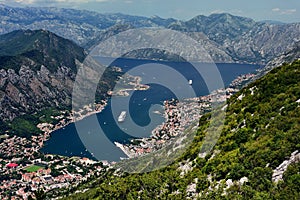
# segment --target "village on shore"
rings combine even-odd
[[[76,188],[81,184],[100,176],[113,167],[114,163],[110,163],[106,161],[95,161],[87,158],[75,157],[67,157],[56,155],[44,155],[39,151],[43,146],[45,141],[49,139],[51,132],[92,114],[101,112],[108,102],[104,101],[98,104],[86,106],[81,111],[68,113],[63,112],[58,116],[54,116],[60,121],[56,124],[42,123],[37,126],[44,133],[37,136],[33,136],[29,139],[16,136],[11,136],[5,133],[0,136],[0,178],[1,182],[0,189],[0,199],[25,199],[36,198],[36,194],[51,192],[55,195],[57,190],[71,190]],[[247,81],[252,78],[255,74],[246,74],[239,77],[233,81],[229,88],[223,90],[219,90],[207,96],[179,101],[175,99],[169,100],[164,102],[165,116],[165,122],[157,127],[152,132],[151,137],[135,140],[126,145],[117,143],[115,144],[122,149],[126,155],[130,158],[152,152],[161,148],[169,140],[181,134],[186,127],[193,121],[198,120],[201,115],[211,109],[211,103],[215,101],[224,102],[233,94],[238,91],[243,82]]]

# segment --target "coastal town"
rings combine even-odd
[[[107,169],[111,167],[110,163],[102,161],[102,162],[91,160],[87,158],[73,157],[70,158],[56,155],[44,155],[38,151],[46,139],[46,135],[34,136],[30,140],[15,136],[11,137],[7,136],[2,137],[0,145],[0,177],[1,181],[0,192],[0,199],[22,199],[37,198],[36,194],[43,192],[43,193],[65,188],[71,189],[76,187],[83,182],[93,178],[101,176]]]
[[[212,106],[210,105],[213,103],[220,103],[224,102],[228,99],[235,93],[246,83],[256,75],[252,73],[248,73],[239,76],[231,82],[231,84],[227,88],[214,91],[209,95],[203,96],[196,98],[185,99],[181,101],[176,99],[168,100],[164,101],[164,110],[165,122],[155,128],[149,138],[135,139],[131,140],[131,144],[122,144],[115,142],[116,146],[120,148],[129,158],[133,158],[139,156],[159,150],[167,144],[167,141],[178,136],[183,133],[186,128],[191,125],[192,122],[196,122],[204,113],[211,111]],[[193,82],[189,81],[189,85]]]
[[[133,158],[142,155],[156,151],[160,149],[166,145],[168,141],[179,136],[184,133],[187,128],[199,120],[200,117],[205,113],[211,111],[212,108],[211,103],[223,103],[233,94],[239,90],[231,87],[226,89],[214,91],[212,94],[205,96],[187,99],[181,101],[174,99],[164,101],[164,112],[165,122],[155,128],[149,138],[135,139],[131,140],[131,144],[122,144],[115,142],[115,143],[129,158]]]
[[[1,182],[0,191],[0,199],[34,199],[45,193],[52,193],[54,197],[59,194],[63,194],[64,190],[74,190],[81,184],[87,181],[100,177],[115,165],[106,161],[95,161],[87,158],[77,157],[67,157],[56,155],[44,155],[40,151],[46,141],[50,138],[51,132],[65,126],[70,123],[80,120],[89,115],[101,112],[108,102],[104,101],[97,104],[85,106],[82,110],[75,112],[62,112],[58,116],[51,116],[59,122],[55,124],[42,123],[37,126],[44,134],[35,135],[30,138],[24,138],[7,134],[7,133],[0,134],[0,178]],[[164,112],[165,122],[154,129],[150,137],[140,139],[132,140],[130,144],[124,144],[116,143],[124,152],[129,158],[138,156],[155,151],[163,147],[167,141],[183,133],[183,131],[192,122],[197,121],[202,114],[211,110],[211,102],[224,102],[233,94],[238,91],[242,83],[254,76],[253,74],[241,75],[233,81],[229,88],[222,90],[218,90],[209,95],[180,101],[175,99],[167,100],[164,103]]]

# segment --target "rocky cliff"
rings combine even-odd
[[[70,97],[72,90],[72,85],[77,71],[76,60],[81,61],[85,58],[84,50],[71,41],[64,39],[50,32],[41,30],[35,31],[17,31],[4,35],[0,36],[0,120],[9,121],[20,115],[27,113],[32,113],[46,107],[62,107],[70,105]]]
[[[300,23],[288,24],[273,24],[261,22],[256,22],[252,19],[231,15],[226,13],[224,14],[213,14],[207,17],[201,15],[185,22],[178,21],[170,24],[168,28],[185,32],[190,34],[192,32],[195,39],[201,42],[203,40],[197,38],[197,35],[203,33],[209,38],[209,42],[211,46],[205,46],[212,56],[215,62],[240,62],[264,64],[268,63],[271,60],[279,56],[293,46],[295,42],[300,41]],[[228,55],[226,56],[219,56],[221,55]]]

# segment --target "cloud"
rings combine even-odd
[[[216,9],[218,10],[214,10],[209,13],[212,14],[216,14],[225,13],[229,13],[235,15],[241,15],[244,13],[242,12],[244,11],[235,9],[231,10],[226,10]]]
[[[211,14],[216,14],[225,13],[226,11],[218,9],[216,10],[214,10],[209,13]]]
[[[36,2],[36,0],[15,0],[15,2],[25,4],[32,4]]]
[[[275,12],[279,12],[281,10],[278,8],[273,8],[272,11]]]
[[[125,0],[124,2],[128,4],[130,4],[134,2],[131,0]]]
[[[74,3],[76,4],[81,3],[98,2],[105,2],[109,0],[46,0],[48,1],[42,0],[13,0],[14,2],[22,4],[27,4],[31,5],[29,4],[41,3],[45,4],[62,3]]]
[[[289,9],[282,11],[281,14],[286,14],[286,15],[295,13],[297,10],[295,9]]]
[[[273,8],[272,11],[278,13],[282,15],[289,15],[294,13],[298,11],[295,9],[287,9]]]

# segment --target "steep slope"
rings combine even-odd
[[[201,32],[207,35],[209,39],[218,44],[217,48],[229,55],[233,62],[241,62],[265,64],[274,58],[278,57],[288,49],[292,47],[295,42],[300,41],[300,23],[288,24],[274,24],[259,22],[255,22],[254,20],[247,18],[235,16],[225,13],[223,14],[213,14],[207,17],[200,15],[188,21],[184,22],[181,21],[170,24],[169,28],[176,30],[187,32]]]
[[[271,25],[269,24],[258,24],[249,31],[242,35],[236,40],[224,45],[226,48],[234,58],[234,60],[247,60],[250,62],[256,62],[260,59],[260,62],[264,63],[268,62],[274,58],[278,57],[290,48],[292,48],[295,42],[300,41],[300,23]]]
[[[71,96],[78,67],[78,63],[83,62],[86,56],[85,50],[71,41],[60,37],[48,31],[40,30],[33,31],[29,30],[19,30],[0,36],[0,131],[12,133],[23,136],[29,136],[33,133],[40,131],[35,127],[38,121],[38,117],[33,117],[38,113],[42,117],[42,110],[48,109],[47,115],[51,116],[51,112],[71,110]],[[97,100],[103,99],[107,96],[107,92],[115,82],[119,73],[111,69],[106,71],[106,76],[102,79],[97,91],[96,96]]]
[[[252,83],[233,96],[228,102],[225,122],[221,136],[212,153],[207,154],[204,159],[199,151],[209,123],[215,123],[210,118],[210,114],[203,115],[199,123],[199,129],[192,145],[181,158],[170,166],[160,170],[141,174],[123,174],[116,177],[111,171],[107,173],[106,178],[90,184],[89,187],[96,187],[84,194],[71,196],[66,199],[139,199],[152,199],[156,198],[167,199],[185,199],[189,197],[197,199],[299,199],[300,171],[300,156],[297,151],[300,147],[300,125],[300,83],[300,60],[290,64],[285,64],[274,69],[265,76]],[[278,172],[274,170],[287,164],[287,169],[283,172],[283,177],[281,181],[275,183],[272,179]]]
[[[222,44],[228,39],[232,40],[247,32],[253,28],[257,24],[254,20],[247,18],[235,16],[226,13],[224,14],[213,14],[207,17],[202,15],[197,16],[190,20],[185,22],[178,23],[174,23],[169,26],[169,28],[186,32],[202,32],[208,36],[212,40],[218,43],[218,44]]]
[[[55,72],[59,66],[66,66],[70,68],[75,74],[77,70],[75,62],[76,59],[81,62],[84,60],[85,56],[84,50],[71,41],[62,38],[48,31],[42,30],[33,31],[29,30],[19,30],[0,36],[0,57],[18,57],[27,58],[32,60],[38,64],[42,64],[46,65],[51,72]],[[9,67],[8,66],[2,65],[1,68]],[[16,70],[20,70],[17,67]]]
[[[0,118],[2,120],[9,121],[20,115],[28,114],[46,107],[59,107],[68,106],[70,95],[72,91],[72,83],[75,77],[77,70],[75,62],[77,60],[82,62],[85,57],[84,50],[71,41],[61,38],[50,32],[41,30],[35,31],[24,31],[20,30],[0,36],[0,106],[1,111]]]
[[[249,84],[250,83],[262,77],[273,69],[285,63],[291,63],[292,61],[300,59],[300,41],[298,41],[290,48],[284,53],[280,56],[270,61],[265,67],[258,71],[258,72],[254,77],[249,80]]]

